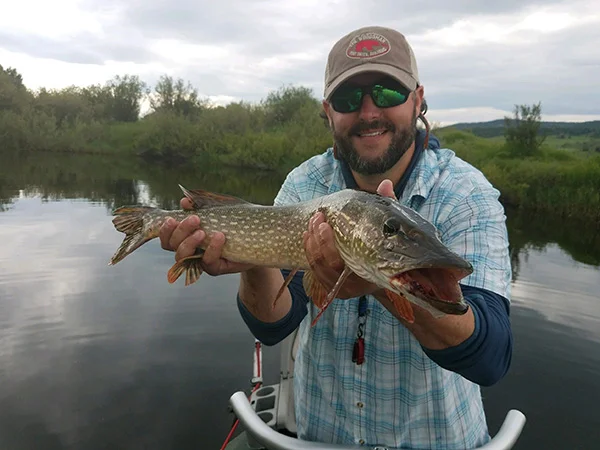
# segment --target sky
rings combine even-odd
[[[429,108],[427,116],[430,122],[442,125],[458,122],[494,120],[511,114],[515,104],[542,103],[543,120],[600,120],[600,3],[596,0],[555,1],[507,0],[500,2],[464,0],[381,0],[371,3],[355,0],[144,0],[21,0],[4,5],[0,17],[0,65],[17,68],[29,89],[88,85],[105,82],[116,75],[136,74],[151,87],[164,74],[189,81],[201,95],[220,105],[241,100],[252,102],[259,101],[272,91],[285,85],[308,86],[318,99],[322,99],[325,64],[329,50],[338,38],[361,26],[380,25],[396,29],[404,34],[414,49]]]

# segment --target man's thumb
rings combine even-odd
[[[388,179],[384,179],[380,184],[377,189],[377,193],[383,196],[390,197],[396,199],[393,188],[393,183]]]

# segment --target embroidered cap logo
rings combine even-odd
[[[367,33],[362,33],[354,37],[351,41],[346,52],[346,56],[353,59],[367,59],[382,56],[390,51],[390,42],[381,34],[373,32],[365,32]]]

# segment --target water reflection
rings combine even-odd
[[[166,170],[132,161],[86,156],[35,154],[16,159],[0,159],[0,228],[0,340],[0,444],[9,449],[54,448],[219,448],[232,421],[225,409],[231,392],[249,386],[253,339],[240,319],[234,301],[238,276],[206,277],[192,288],[165,283],[166,272],[174,257],[151,242],[114,268],[105,264],[123,239],[110,222],[110,211],[114,206],[144,202],[167,208],[177,207],[181,195],[177,184],[231,194],[259,203],[270,204],[285,175],[209,167],[182,171]],[[496,431],[508,408],[521,408],[529,417],[519,448],[589,448],[600,439],[600,422],[594,406],[600,401],[596,381],[600,373],[600,315],[596,290],[600,280],[600,240],[595,226],[507,211],[514,275],[512,316],[515,338],[515,352],[512,368],[505,380],[484,392],[491,430]],[[277,372],[277,348],[266,350],[265,368],[272,381]]]
[[[224,438],[231,420],[226,411],[226,401],[233,391],[249,385],[253,339],[239,319],[234,301],[237,280],[234,276],[204,279],[199,290],[166,283],[165,269],[172,263],[172,256],[154,246],[146,246],[132,262],[115,268],[105,265],[120,238],[114,234],[105,207],[79,201],[43,202],[39,199],[20,199],[1,218],[0,240],[5,243],[0,258],[0,364],[3,382],[0,388],[0,440],[5,448],[17,449],[53,447],[62,448],[169,448],[179,443],[199,448],[209,432],[212,449]]]
[[[600,310],[596,293],[599,274],[597,270],[576,263],[556,246],[551,246],[548,253],[544,250],[531,250],[527,261],[520,261],[527,281],[518,281],[514,284],[513,305],[511,312],[514,340],[514,350],[511,368],[506,377],[497,385],[483,390],[484,401],[491,431],[497,431],[508,409],[517,408],[527,415],[527,423],[515,449],[595,449],[600,441],[600,417],[597,412],[597,406],[600,402],[600,391],[597,380],[600,373]],[[562,291],[561,286],[571,275],[573,266],[585,272],[589,282],[596,278],[595,287],[584,282],[578,290],[572,286]],[[562,268],[554,271],[554,278],[548,278],[545,274],[538,276],[537,271],[549,273],[557,265]]]
[[[34,197],[47,201],[66,199],[83,199],[87,202],[103,204],[108,211],[119,205],[146,203],[167,209],[179,207],[179,201],[182,196],[178,184],[191,188],[200,188],[242,197],[246,200],[262,204],[271,204],[286,174],[264,171],[243,170],[237,168],[204,166],[192,168],[166,169],[162,167],[145,164],[137,160],[91,155],[67,155],[52,153],[34,153],[15,156],[0,156],[0,211],[10,208],[16,199]],[[574,217],[567,220],[534,215],[526,211],[507,209],[507,216],[514,280],[519,277],[521,262],[533,250],[542,250],[550,243],[555,243],[577,262],[600,267],[600,228],[594,223],[584,222]]]
[[[0,155],[0,203],[4,209],[10,208],[16,198],[37,196],[45,201],[65,199],[84,199],[89,202],[100,202],[110,209],[116,206],[149,201],[153,204],[165,208],[178,207],[181,194],[178,183],[190,189],[200,188],[243,197],[248,201],[270,204],[285,175],[267,171],[251,171],[228,167],[213,167],[205,165],[192,168],[184,167],[168,170],[161,167],[141,163],[137,160],[123,159],[93,155],[69,155],[50,153],[36,153],[9,157]]]

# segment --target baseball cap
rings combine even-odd
[[[376,71],[390,76],[396,79],[407,88],[412,91],[419,85],[419,79],[416,61],[413,51],[403,34],[395,30],[379,26],[368,26],[350,32],[335,43],[330,52],[326,63],[324,98],[328,100],[334,90],[351,77],[361,73]]]

